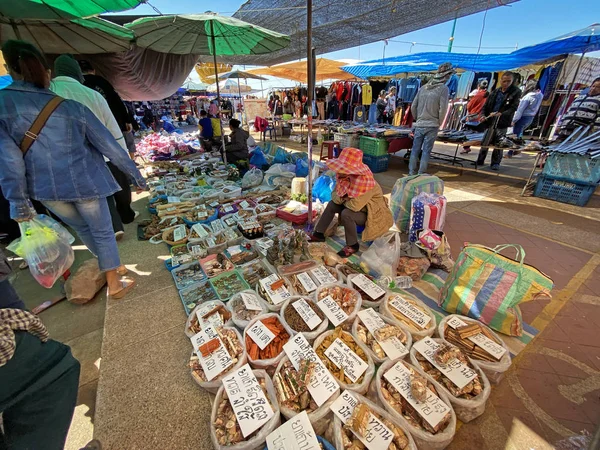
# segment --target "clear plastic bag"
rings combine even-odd
[[[285,353],[282,348],[280,353],[276,357],[268,359],[259,359],[255,360],[251,358],[250,354],[248,354],[248,361],[253,368],[265,370],[272,376],[281,360],[285,357]],[[271,317],[276,317],[280,322],[291,338],[293,336],[293,332],[285,322],[281,318],[279,314],[269,313],[257,317],[250,321],[244,330],[243,335],[243,341],[245,350],[247,351],[246,344],[246,337],[247,331],[257,320],[264,319]]]
[[[291,304],[299,299],[304,298],[308,303],[312,304],[315,308],[319,308],[314,302],[314,300],[308,296],[293,296],[283,304],[280,314],[282,323],[288,326],[292,331],[293,335],[298,334],[287,322],[285,318],[285,312],[287,308],[292,307]],[[312,343],[319,335],[327,330],[329,322],[326,316],[324,316],[323,321],[311,331],[302,333],[309,343]]]
[[[250,321],[242,318],[236,312],[236,307],[241,304],[243,307],[244,303],[240,292],[233,296],[227,303],[227,308],[231,311],[232,315],[232,320],[235,326],[242,331],[246,328]],[[256,313],[255,317],[262,315],[267,314],[269,311],[266,305],[259,297],[259,303],[262,309],[254,312]],[[246,290],[241,292],[256,296],[255,291],[251,290]]]
[[[261,184],[264,176],[262,171],[258,168],[252,168],[245,173],[241,181],[241,185],[243,189],[251,188],[257,186]]]
[[[338,389],[331,397],[315,410],[311,412],[307,411],[308,417],[313,427],[315,434],[320,435],[324,434],[327,429],[332,418],[332,412],[330,407],[340,394]],[[291,419],[302,411],[296,411],[281,404],[279,404],[281,412],[286,419]],[[289,359],[286,355],[280,362],[277,367],[275,374],[279,373],[282,367]]]
[[[258,430],[250,439],[231,446],[221,446],[218,442],[215,432],[214,424],[216,420],[219,406],[224,395],[225,391],[223,386],[220,387],[216,395],[211,414],[211,438],[214,450],[247,450],[262,449],[268,435],[280,426],[281,422],[279,405],[278,404],[275,390],[271,379],[267,373],[263,370],[253,370],[253,373],[257,379],[265,379],[267,395],[270,401],[274,413],[273,417]]]
[[[401,244],[400,233],[391,231],[374,240],[370,247],[361,255],[360,262],[361,266],[369,273],[373,275],[377,278],[385,276],[395,277],[397,268],[398,260],[400,256],[400,246]]]
[[[454,438],[456,425],[456,415],[446,393],[440,390],[437,384],[433,379],[418,368],[404,361],[400,361],[408,368],[414,370],[424,377],[436,387],[438,396],[446,405],[450,407],[451,418],[449,423],[444,430],[441,430],[435,434],[413,425],[401,414],[393,408],[385,398],[382,392],[382,384],[381,379],[387,371],[395,365],[398,361],[386,361],[379,368],[375,381],[376,391],[379,397],[379,402],[384,406],[385,410],[401,424],[404,429],[409,431],[418,446],[419,450],[440,450],[446,448]]]
[[[334,287],[341,287],[350,290],[355,297],[356,301],[355,305],[352,311],[348,314],[348,318],[342,323],[337,326],[342,326],[346,330],[350,330],[353,322],[358,312],[361,308],[362,304],[362,299],[360,294],[354,289],[344,285],[340,283],[332,283],[330,284],[324,284],[318,287],[314,294],[315,302],[317,304],[320,300],[320,296],[322,291],[329,288]]]
[[[409,330],[403,325],[392,319],[381,314],[378,314],[381,319],[386,323],[390,325],[396,326],[402,329],[408,339],[404,345],[409,352],[412,345],[412,337]],[[389,360],[389,357],[382,358],[378,357],[372,349],[366,344],[365,345],[367,348],[369,356],[371,357],[376,365],[380,365],[384,362]],[[360,321],[360,317],[356,317],[353,323],[352,328],[352,334],[355,340],[362,342],[359,338],[357,333],[358,329],[358,325]],[[402,358],[400,359],[405,359],[408,355],[408,353]]]
[[[399,292],[390,292],[380,306],[379,311],[382,315],[391,319],[398,324],[402,324],[410,333],[414,342],[429,336],[432,336],[436,330],[436,319],[431,309],[413,295],[405,291],[401,291]],[[400,296],[418,304],[420,309],[421,309],[430,316],[430,320],[424,330],[417,330],[407,325],[402,323],[402,321],[395,316],[391,309],[393,307],[389,305],[389,300],[395,296]]]
[[[218,300],[212,300],[210,301],[201,303],[196,306],[189,315],[186,321],[185,328],[185,334],[190,338],[194,336],[197,332],[192,331],[191,328],[192,321],[197,320],[196,314],[198,310],[202,310],[208,312],[217,306],[221,306],[225,307],[224,303]],[[233,321],[230,319],[224,323],[223,326],[230,327],[233,325]]]
[[[207,391],[212,394],[215,394],[222,385],[222,379],[226,376],[232,371],[238,369],[247,363],[247,353],[244,345],[243,344],[241,335],[238,330],[232,327],[222,327],[227,329],[232,330],[236,333],[237,338],[240,343],[242,347],[242,354],[236,359],[231,367],[227,369],[221,374],[213,379],[209,381],[201,381],[192,375],[192,377],[197,384],[203,389]],[[196,352],[192,351],[192,355]]]
[[[447,396],[455,411],[457,418],[464,423],[470,422],[484,413],[487,400],[491,392],[491,387],[489,381],[477,363],[477,362],[469,358],[479,375],[483,388],[482,392],[478,396],[471,399],[462,399],[454,397],[444,386],[443,384],[436,381],[434,383],[438,389],[442,391]],[[410,352],[410,362],[423,373],[424,373],[416,357],[416,349],[412,348]],[[432,338],[437,344],[444,342],[438,338]]]
[[[365,361],[369,366],[362,376],[363,378],[360,383],[356,383],[348,384],[340,380],[332,372],[332,374],[340,386],[342,391],[346,389],[353,392],[353,393],[366,394],[371,380],[375,373],[375,366],[373,361],[369,354],[368,350],[364,344],[353,337],[354,340],[360,348],[364,351],[367,356],[367,361]],[[317,337],[313,344],[313,349],[316,351],[325,338],[334,333],[335,330],[330,330]],[[346,333],[351,336],[351,333]]]
[[[485,327],[494,337],[506,351],[506,352],[498,362],[493,362],[481,360],[471,357],[483,371],[486,375],[491,383],[498,384],[502,379],[504,374],[510,367],[511,363],[510,350],[502,339],[492,330],[484,324],[476,320],[464,316],[451,314],[442,319],[438,326],[438,334],[443,341],[448,342],[445,338],[444,333],[445,327],[448,320],[453,317],[456,317],[468,324],[472,323],[476,323],[482,327]]]
[[[42,287],[51,288],[54,284],[71,266],[74,260],[74,253],[71,245],[74,241],[74,237],[61,225],[53,219],[45,215],[38,215],[28,221],[18,223],[22,235],[6,248],[21,257],[28,263],[31,274]]]
[[[352,392],[359,402],[365,404],[382,419],[388,420],[403,431],[408,439],[408,445],[405,450],[417,450],[416,444],[407,427],[393,416],[370,400],[362,395]],[[333,420],[327,431],[326,438],[339,450],[343,450],[346,448],[343,443],[342,432],[343,434],[342,427],[343,425],[340,419],[334,414]]]

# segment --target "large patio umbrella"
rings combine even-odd
[[[0,5],[0,17],[11,19],[67,19],[91,17],[99,14],[122,11],[134,8],[147,0],[3,0]]]
[[[255,79],[261,81],[261,93],[262,91],[262,81],[266,80],[266,78],[243,71],[236,70],[220,75],[218,78],[222,80],[237,79],[238,90],[238,94],[243,105],[244,102],[241,95],[240,78],[246,79]],[[244,107],[244,113],[243,120],[247,123],[246,113]],[[250,88],[247,92],[251,90],[250,86],[245,85]]]
[[[195,70],[199,77],[202,82],[207,83],[211,83],[214,81],[215,73],[215,66],[213,62],[200,62],[195,64]],[[217,65],[217,72],[226,72],[230,71],[233,67],[229,64],[219,63]]]
[[[81,54],[115,53],[129,50],[131,43],[134,39],[134,33],[130,30],[100,18],[78,19],[11,19],[4,17],[0,17],[0,43],[13,39],[26,40],[37,46],[45,54],[60,54],[64,53]]]
[[[250,70],[249,73],[253,74],[274,76],[304,83],[308,83],[307,68],[307,60],[287,63],[264,68]],[[322,81],[326,79],[347,79],[351,76],[340,68],[346,65],[346,63],[325,58],[318,58],[316,61],[316,78]]]
[[[234,80],[229,79],[227,80],[221,80],[218,84],[219,92],[222,94],[238,95],[240,98],[242,93],[248,93],[252,91],[252,87],[246,84],[240,84],[235,82]],[[217,84],[213,83],[206,88],[210,92],[217,92]]]
[[[141,18],[125,26],[135,32],[137,45],[143,48],[147,48],[164,53],[208,55],[212,55],[215,67],[215,78],[218,79],[217,56],[254,55],[269,53],[287,47],[290,41],[289,36],[274,32],[245,22],[237,19],[211,14],[200,14],[196,15],[176,15]],[[217,95],[220,96],[219,88],[217,83]]]

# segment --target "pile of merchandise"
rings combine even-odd
[[[163,131],[162,133],[152,133],[145,136],[136,145],[136,149],[138,154],[147,161],[157,161],[174,160],[190,154],[200,152],[202,148],[198,136],[198,132],[178,134],[180,133],[168,133]]]

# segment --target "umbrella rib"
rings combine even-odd
[[[113,36],[108,33],[101,34],[94,29],[86,28],[86,30],[97,36],[109,41],[116,45],[119,45],[123,47],[116,36]],[[92,43],[100,48],[104,52],[110,53],[113,50],[107,49],[95,42]],[[82,38],[86,39],[90,42],[89,38],[87,38],[78,32],[77,29],[71,29],[69,28],[72,32],[78,35]],[[128,49],[128,45],[126,49]]]
[[[54,33],[58,39],[65,43],[67,46],[73,50],[73,53],[78,53],[77,49],[69,44],[66,40],[61,37],[58,33]],[[42,24],[52,32],[53,32],[52,28],[47,25],[47,24],[42,22]],[[59,23],[56,24],[60,27],[63,27],[63,25]]]
[[[32,33],[27,24],[23,21],[22,25],[23,25],[32,38],[39,49],[41,49],[42,48],[36,38],[34,33]]]

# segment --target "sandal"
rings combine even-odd
[[[126,295],[136,284],[136,281],[132,279],[128,278],[123,278],[119,281],[121,281],[122,288],[118,291],[115,293],[108,293],[108,297],[110,297],[114,299],[120,299]]]
[[[317,233],[314,233],[309,235],[308,240],[310,242],[324,242],[326,241],[326,237],[324,236],[322,237],[315,234]]]
[[[116,269],[117,274],[121,276],[125,276],[128,272],[128,269],[123,265]]]
[[[342,257],[348,257],[357,252],[358,250],[350,246],[346,246],[340,250],[337,254]]]

